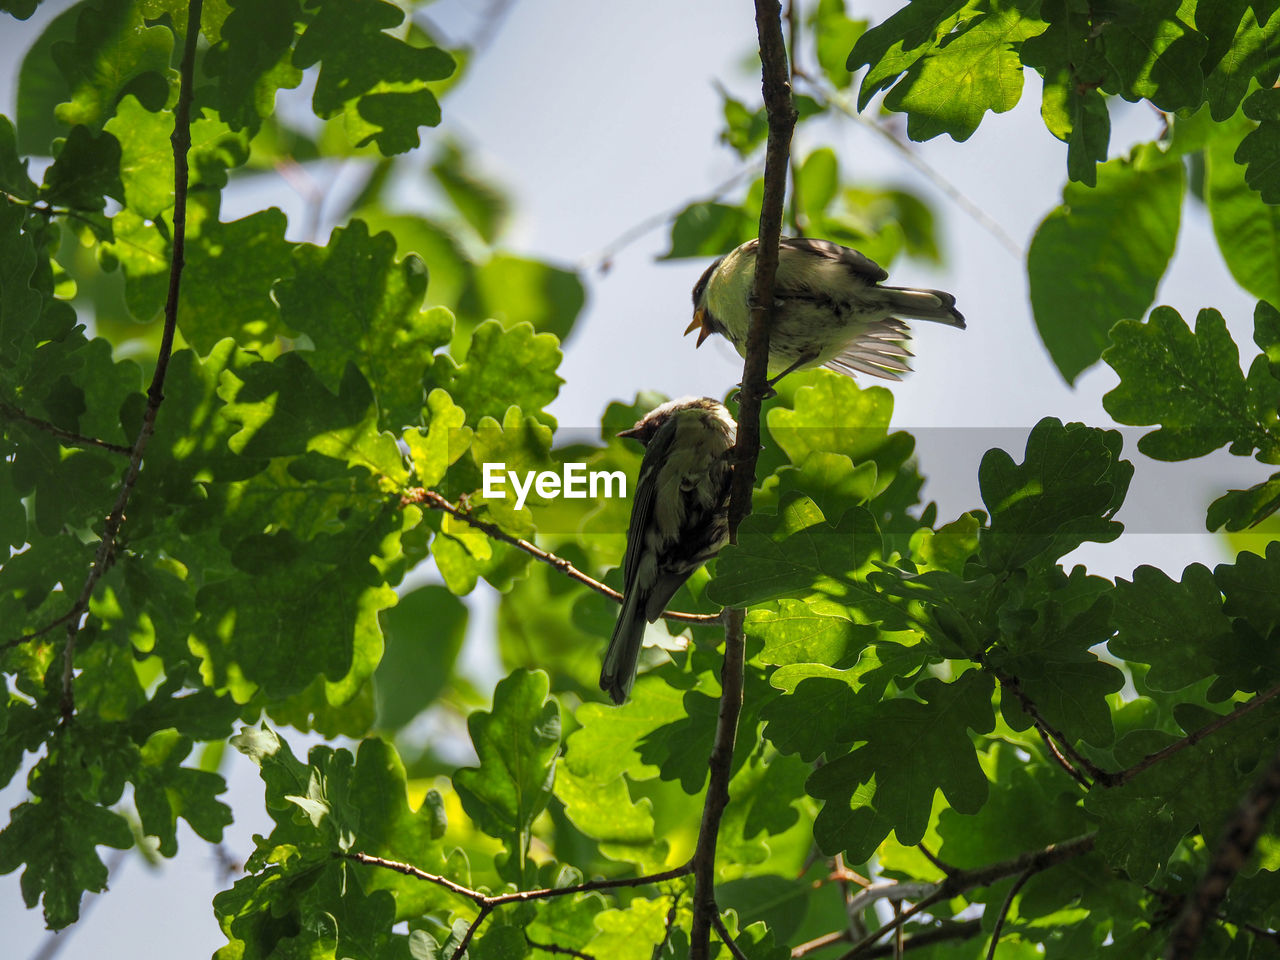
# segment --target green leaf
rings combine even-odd
[[[1154,567],[1143,565],[1135,570],[1131,581],[1116,579],[1114,616],[1118,634],[1108,642],[1108,648],[1120,658],[1152,665],[1145,682],[1159,690],[1174,691],[1202,679],[1221,655],[1220,647],[1230,639],[1231,623],[1223,608],[1218,586],[1209,570],[1201,564],[1192,564],[1185,569],[1180,583]]]
[[[103,211],[107,196],[124,201],[125,191],[120,179],[121,147],[116,138],[107,132],[95,134],[83,126],[76,126],[71,131],[58,153],[54,163],[46,172],[41,192],[42,198],[55,205],[65,206],[78,211],[94,212]]]
[[[856,623],[844,618],[816,614],[808,605],[799,600],[779,600],[774,610],[759,608],[750,611],[744,627],[747,637],[763,641],[764,647],[759,656],[766,663],[780,665],[796,663],[813,663],[834,664],[854,656],[878,635],[878,631],[870,625]]]
[[[845,65],[849,52],[867,28],[866,20],[850,20],[847,15],[845,0],[821,0],[809,14],[809,24],[816,41],[816,54],[818,62],[827,79],[836,89],[843,90],[850,86],[853,79],[851,70]]]
[[[1115,68],[1120,85],[1119,93],[1127,100],[1147,99],[1162,110],[1172,111],[1198,106],[1203,100],[1203,72],[1200,64],[1208,44],[1206,38],[1181,19],[1181,0],[1145,0],[1145,2],[1121,2],[1110,9],[1105,23],[1100,26],[1106,58]]]
[[[975,813],[987,799],[988,783],[976,758],[967,730],[985,734],[993,728],[991,677],[972,670],[950,684],[929,678],[914,687],[925,701],[896,699],[877,704],[860,704],[852,716],[851,733],[866,743],[818,768],[810,777],[806,788],[810,795],[825,802],[814,824],[814,837],[825,852],[846,851],[850,862],[861,863],[868,859],[891,829],[901,844],[918,843],[927,828],[935,790],[941,789],[953,809],[963,813]]]
[[[530,324],[540,333],[550,333],[562,341],[568,337],[585,303],[585,289],[577,272],[538,261],[507,254],[496,254],[473,272],[471,287],[464,295],[458,309],[480,317],[497,319],[509,330],[520,324]]]
[[[603,783],[584,777],[576,776],[567,766],[556,773],[555,794],[564,803],[566,814],[575,827],[599,843],[601,854],[613,860],[635,863],[641,870],[660,870],[666,859],[667,843],[656,838],[651,803],[646,797],[633,802],[625,778],[620,776]]]
[[[509,203],[506,197],[498,188],[476,176],[469,159],[456,143],[449,142],[442,148],[430,170],[457,210],[486,243],[493,243],[501,232],[509,216]]]
[[[672,226],[671,248],[659,258],[665,260],[691,257],[718,256],[731,250],[755,235],[756,225],[741,207],[712,202],[701,202],[690,205],[678,214]]]
[[[1280,71],[1280,22],[1273,16],[1260,18],[1257,10],[1252,5],[1243,10],[1234,34],[1206,78],[1205,94],[1214,120],[1221,122],[1228,120],[1237,109],[1252,80],[1256,78],[1263,89],[1273,86]],[[1200,6],[1197,10],[1197,27],[1203,29],[1199,21]],[[1212,50],[1206,57],[1207,63],[1213,54]]]
[[[174,125],[173,113],[146,111],[134,96],[125,96],[118,106],[116,114],[105,125],[106,131],[114,135],[120,144],[118,162],[123,189],[120,197],[130,209],[143,218],[154,219],[173,206],[174,177],[172,133]],[[191,144],[188,154],[191,186],[225,186],[227,169],[244,163],[248,156],[247,136],[234,134],[224,123],[214,119],[196,118],[190,128]]]
[[[436,700],[449,683],[466,632],[468,611],[463,603],[441,586],[427,585],[401,596],[397,604],[379,614],[384,635],[385,651],[375,674],[379,726],[389,729],[399,729]],[[431,664],[427,672],[420,669],[421,664]]]
[[[1253,128],[1249,122],[1237,119],[1219,128],[1209,142],[1205,151],[1205,197],[1218,246],[1234,279],[1253,296],[1280,306],[1280,208],[1264,203],[1246,181],[1246,169],[1235,162],[1234,155],[1241,140]]]
[[[1280,623],[1280,597],[1273,588],[1280,571],[1280,541],[1272,541],[1266,548],[1265,556],[1242,552],[1234,565],[1223,564],[1214,569],[1214,577],[1223,594],[1225,614],[1245,620],[1259,637],[1268,636]]]
[[[1099,820],[1097,850],[1112,868],[1126,871],[1134,881],[1146,883],[1163,867],[1168,867],[1178,844],[1188,832],[1197,829],[1210,836],[1219,836],[1226,820],[1237,809],[1239,800],[1258,776],[1257,764],[1271,756],[1263,745],[1273,741],[1278,732],[1275,708],[1271,706],[1247,714],[1232,724],[1230,736],[1208,736],[1151,765],[1123,785],[1089,792],[1085,799],[1085,811]],[[1116,747],[1121,763],[1131,764],[1175,741],[1173,735],[1142,729],[1126,736]],[[1179,727],[1191,734],[1217,718],[1217,714],[1185,704],[1178,712]]]
[[[1232,532],[1240,531],[1259,523],[1280,509],[1280,474],[1273,474],[1271,478],[1244,490],[1230,490],[1211,504],[1207,513],[1206,528],[1211,531],[1222,529]]]
[[[1121,437],[1117,431],[1103,431],[1076,423],[1065,425],[1053,418],[1044,418],[1032,429],[1027,441],[1024,462],[1018,466],[1004,450],[994,449],[985,453],[978,472],[982,496],[991,516],[990,527],[979,537],[982,560],[992,570],[1012,570],[1047,551],[1054,560],[1087,541],[1110,542],[1121,534],[1123,526],[1112,518],[1124,500],[1133,471],[1132,464],[1120,459]]]
[[[1004,113],[1013,108],[1020,98],[1022,85],[1022,64],[1015,46],[1044,30],[1046,24],[1014,6],[981,14],[963,23],[947,44],[937,46],[912,63],[905,76],[884,99],[885,108],[908,114],[908,136],[914,140],[928,140],[945,132],[960,142],[967,140],[977,128],[986,112]]]
[[[1043,33],[1026,41],[1021,48],[1022,63],[1036,69],[1044,78],[1041,114],[1048,129],[1056,137],[1068,143],[1068,173],[1071,180],[1092,186],[1097,183],[1096,164],[1106,161],[1110,132],[1110,119],[1105,100],[1097,88],[1111,77],[1113,70],[1102,55],[1102,43],[1092,24],[1092,11],[1084,0],[1044,0],[1039,13],[1050,24]]]
[[[1111,710],[1107,696],[1123,688],[1126,678],[1119,669],[1100,660],[1090,649],[1106,641],[1115,632],[1111,619],[1112,599],[1104,594],[1110,584],[1101,578],[1090,577],[1078,566],[1068,578],[1056,567],[1045,571],[1043,583],[1029,582],[1026,598],[1019,597],[1001,609],[1001,641],[986,653],[986,662],[1012,679],[1052,727],[1099,746],[1108,746],[1114,738]],[[1005,689],[1000,697],[1003,718],[1014,730],[1026,730],[1033,722],[1016,693]]]
[[[882,22],[863,33],[857,40],[846,61],[847,70],[854,72],[865,65],[871,68],[863,78],[858,98],[858,108],[863,111],[875,94],[892,86],[901,75],[928,53],[937,48],[964,16],[977,10],[979,4],[962,0],[920,0],[906,5]]]
[[[78,6],[74,39],[53,44],[51,53],[65,79],[70,98],[57,106],[55,113],[59,122],[69,127],[82,124],[97,132],[112,115],[119,100],[126,94],[133,94],[148,110],[159,110],[167,104],[170,83],[176,83],[176,72],[170,68],[173,40],[173,33],[164,26],[146,26],[138,5],[107,0],[90,0]]]
[[[720,93],[722,98],[725,126],[720,135],[720,140],[735,150],[741,159],[746,157],[765,140],[768,130],[767,118],[763,105],[753,110],[740,101],[730,96],[722,87]]]
[[[1117,320],[1141,318],[1154,299],[1156,289],[1175,248],[1186,176],[1180,163],[1166,162],[1153,147],[1139,148],[1130,160],[1113,160],[1099,167],[1096,188],[1067,184],[1063,202],[1040,225],[1028,251],[1028,269],[1032,306],[1039,333],[1057,368],[1069,383],[1099,359],[1108,343],[1108,333]]]
[[[555,775],[555,762],[561,743],[561,727],[558,703],[547,699],[549,684],[547,675],[540,671],[517,670],[496,685],[492,712],[477,711],[468,718],[468,728],[481,765],[459,770],[452,779],[464,809],[480,829],[503,842],[520,877],[528,850],[531,826],[551,798]]]
[[[1103,397],[1104,407],[1118,422],[1138,425],[1159,424],[1161,428],[1141,437],[1138,450],[1158,460],[1179,460],[1202,456],[1228,443],[1233,453],[1246,455],[1258,449],[1259,459],[1268,460],[1280,454],[1280,445],[1263,418],[1280,402],[1280,382],[1267,375],[1244,377],[1240,370],[1238,351],[1219,312],[1207,308],[1198,314],[1194,334],[1174,309],[1165,306],[1153,311],[1147,324],[1125,321],[1113,330],[1113,344],[1104,357],[1120,376],[1122,383]]]
[[[295,35],[295,23],[302,15],[298,0],[231,0],[232,8],[221,28],[219,41],[211,46],[204,61],[204,71],[216,80],[216,86],[206,93],[223,121],[235,130],[248,129],[251,134],[257,132],[263,119],[272,114],[277,89],[295,88],[301,82],[302,72],[290,62]]]
[[[258,687],[275,697],[301,691],[319,673],[330,682],[329,700],[339,704],[350,698],[373,672],[383,650],[377,612],[395,603],[395,593],[383,582],[373,564],[395,519],[386,515],[367,526],[302,541],[288,531],[245,537],[232,554],[237,573],[208,583],[197,594],[198,619],[190,646],[205,661],[202,670],[211,685],[228,688],[241,703]],[[302,663],[290,646],[277,642],[282,630],[307,637],[308,658]]]
[[[85,764],[97,761],[91,741],[63,741],[50,744],[50,752],[33,771],[28,782],[33,798],[14,808],[8,825],[0,833],[0,874],[6,874],[26,863],[21,879],[22,898],[28,907],[33,907],[43,898],[45,920],[50,929],[59,930],[78,919],[83,892],[105,890],[109,872],[95,851],[99,844],[127,850],[134,842],[127,820],[96,802],[94,786],[84,775]]]
[[[739,527],[737,543],[726,546],[719,556],[715,575],[707,591],[709,598],[725,606],[744,606],[789,596],[805,596],[816,591],[844,595],[843,583],[854,581],[882,551],[880,535],[871,516],[863,507],[847,511],[836,525],[826,522],[811,499],[799,498],[782,507],[776,515],[753,513]]]
[[[420,372],[431,365],[432,351],[448,342],[453,320],[447,309],[422,309],[427,282],[426,267],[415,255],[396,261],[394,237],[384,232],[371,237],[362,221],[353,221],[348,227],[334,229],[327,248],[304,244],[293,249],[294,272],[275,287],[284,324],[309,336],[315,347],[308,363],[332,390],[345,376],[348,363],[355,363],[370,383],[380,410],[379,425],[397,430],[419,420],[425,397]]]
[[[180,766],[192,747],[191,741],[173,729],[155,733],[142,747],[140,767],[134,797],[143,831],[160,839],[159,849],[163,856],[172,857],[177,853],[176,826],[179,817],[185,819],[198,836],[210,843],[221,843],[224,828],[233,822],[231,809],[214,798],[227,790],[223,777],[210,772]]]
[[[1235,155],[1236,162],[1247,167],[1245,177],[1249,187],[1259,192],[1264,202],[1270,204],[1280,203],[1280,144],[1280,89],[1257,90],[1244,101],[1243,108],[1245,116],[1260,122],[1258,127],[1241,141]]]
[[[502,423],[509,407],[517,406],[526,411],[539,411],[555,398],[563,381],[555,372],[562,358],[557,339],[549,334],[536,333],[530,324],[520,324],[507,331],[497,320],[489,320],[474,329],[465,360],[460,366],[451,356],[439,355],[426,375],[428,392],[438,386],[448,391],[456,403],[466,411],[468,424],[476,425],[486,415]]]
[[[30,201],[36,198],[37,188],[28,175],[27,169],[28,161],[20,157],[17,149],[16,132],[8,117],[0,116],[0,189],[20,199]]]
[[[439,124],[439,106],[427,83],[448,77],[456,69],[452,56],[435,46],[415,47],[384,31],[402,23],[404,12],[384,0],[311,0],[316,14],[297,42],[292,64],[303,69],[321,63],[312,103],[316,116],[331,117],[356,99],[359,116],[375,128],[357,139],[357,147],[375,141],[384,156],[406,151],[419,146],[417,126]]]

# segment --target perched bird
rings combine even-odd
[[[603,663],[599,686],[618,704],[624,703],[634,682],[645,627],[659,618],[674,593],[698,567],[715,555],[728,539],[727,512],[732,465],[729,454],[736,437],[736,424],[725,407],[714,399],[687,397],[663,403],[618,436],[634,438],[645,445],[630,518],[624,562],[623,603]]]
[[[880,286],[888,273],[860,252],[823,239],[781,238],[774,292],[775,303],[770,330],[769,373],[771,386],[792,370],[823,365],[852,376],[858,372],[895,380],[910,369],[905,359],[913,355],[902,345],[911,336],[902,318],[932,320],[964,329],[965,323],[951,294],[938,290]],[[724,335],[745,358],[758,240],[750,240],[708,266],[693,290],[694,317],[685,334],[700,328],[698,347],[712,333]]]

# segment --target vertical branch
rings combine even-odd
[[[161,343],[141,427],[130,452],[130,460],[114,506],[105,522],[102,538],[89,573],[70,613],[63,656],[61,713],[64,723],[74,714],[74,650],[77,633],[97,583],[114,562],[116,541],[125,518],[125,511],[140,470],[145,450],[153,434],[174,339],[185,247],[186,207],[189,174],[190,116],[193,93],[195,56],[201,21],[203,0],[189,0],[187,31],[180,71],[180,89],[175,111],[175,127],[171,139],[175,162],[173,236],[168,290]]]
[[[768,360],[769,324],[778,259],[791,137],[796,118],[789,79],[779,0],[754,0],[762,66],[763,96],[769,124],[764,186],[751,315],[742,387],[739,393],[738,428],[729,512],[730,540],[735,542],[739,523],[750,513],[755,470],[760,444],[760,404],[765,395]],[[725,651],[721,677],[722,690],[715,739],[709,762],[709,779],[697,846],[693,859],[695,883],[690,954],[691,960],[706,960],[710,952],[710,931],[717,916],[714,885],[716,845],[721,818],[729,799],[728,786],[742,700],[745,646],[743,636],[744,610],[732,609],[726,612]]]

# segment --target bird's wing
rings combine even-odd
[[[913,355],[903,344],[910,339],[910,332],[906,324],[894,318],[887,318],[873,324],[849,343],[841,353],[827,362],[825,366],[846,374],[864,373],[890,380],[901,380],[899,374],[909,372],[911,368],[906,360]]]
[[[789,254],[817,256],[838,263],[854,275],[871,283],[877,283],[888,278],[887,272],[872,260],[858,251],[830,241],[814,238],[799,237],[795,238],[783,238],[780,242],[780,258]]]
[[[645,549],[645,534],[652,524],[659,483],[659,472],[667,460],[676,435],[677,417],[672,417],[661,426],[647,444],[636,484],[628,530],[626,550],[623,563],[625,592],[629,592],[638,572],[640,559]]]

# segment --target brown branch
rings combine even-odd
[[[729,540],[735,543],[738,525],[750,513],[760,441],[760,404],[765,396],[769,348],[769,327],[778,259],[791,138],[797,116],[788,79],[787,55],[781,27],[781,9],[778,0],[754,0],[762,70],[762,88],[768,123],[764,184],[751,311],[739,407],[729,510]],[[693,859],[695,884],[690,939],[690,960],[707,960],[710,954],[710,930],[717,911],[714,888],[716,848],[721,818],[729,800],[728,786],[743,696],[745,649],[743,631],[744,611],[735,607],[727,612],[719,710],[714,742],[709,761],[709,776],[698,840]]]
[[[42,431],[50,434],[65,444],[79,446],[100,448],[119,454],[128,455],[132,452],[130,447],[75,433],[64,429],[49,421],[32,416],[18,408],[4,402],[0,402],[0,414],[8,419],[24,422]]]
[[[474,517],[467,511],[457,506],[433,490],[416,487],[404,491],[401,496],[402,504],[415,503],[443,512],[485,533],[492,538],[511,545],[620,604],[623,598],[621,593],[576,568],[571,562],[545,550],[528,541],[510,534],[493,523]],[[721,622],[723,613],[699,614],[676,611],[663,611],[662,619],[680,622],[704,625]]]
[[[736,960],[749,960],[741,949],[736,944],[725,926],[718,910],[712,916],[712,924],[721,940],[725,945]]]
[[[1073,766],[1064,754],[1043,724],[1037,720],[1034,725],[1052,759],[1071,777],[1087,790],[1091,787],[1090,781]]]
[[[674,927],[677,916],[680,899],[680,895],[678,891],[672,898],[672,902],[665,918],[663,937],[654,947],[651,953],[651,960],[660,960],[670,939],[671,933]]]
[[[1190,960],[1194,957],[1208,920],[1214,917],[1232,882],[1246,863],[1271,811],[1280,795],[1280,753],[1277,753],[1264,773],[1252,787],[1227,825],[1215,848],[1208,867],[1193,896],[1188,898],[1177,926],[1169,941],[1166,956],[1169,960]]]
[[[1087,787],[1089,786],[1082,775],[1067,760],[1067,756],[1097,782],[1106,783],[1113,775],[1099,768],[1076,750],[1067,736],[1051,724],[1041,715],[1037,706],[1022,689],[1017,678],[997,668],[989,668],[1002,687],[1012,693],[1018,700],[1022,708],[1032,719],[1039,733],[1049,747],[1051,755],[1060,762],[1072,777]],[[1049,737],[1056,741],[1062,752],[1055,748]],[[985,659],[980,659],[985,666]]]
[[[903,938],[900,951],[904,953],[913,949],[951,940],[968,940],[981,932],[981,919],[973,919],[960,922],[942,922],[936,927],[926,929]],[[791,951],[792,960],[798,960],[817,950],[842,942],[849,942],[851,938],[848,931],[837,931],[802,944]],[[872,958],[893,957],[898,953],[898,943],[887,943],[863,951],[859,956],[868,960]]]
[[[534,940],[525,933],[525,942],[530,948],[553,954],[572,956],[584,960],[595,960],[594,955],[571,948],[552,944],[545,944]]]
[[[72,609],[61,615],[43,627],[31,633],[21,635],[6,642],[0,646],[0,653],[24,643],[40,637],[50,632],[73,617],[78,615],[79,611]]]
[[[915,845],[926,859],[943,873],[948,875],[957,871],[957,868],[945,862],[938,857],[930,850],[926,844],[922,842]]]
[[[1010,889],[1001,907],[992,931],[990,947],[987,956],[987,960],[995,960],[996,953],[1001,933],[1016,896],[1022,887],[1034,873],[1029,869],[1022,872]]]
[[[434,884],[472,901],[480,909],[453,954],[451,960],[459,960],[463,955],[475,933],[492,911],[506,904],[547,899],[580,893],[646,885],[686,876],[693,871],[692,865],[687,863],[663,872],[636,877],[590,881],[569,887],[546,888],[495,895],[488,895],[457,883],[445,877],[422,870],[410,864],[359,852],[334,852],[332,857],[390,870]]]
[[[1115,774],[1107,774],[1099,781],[1105,786],[1118,786],[1126,784],[1148,768],[1186,748],[1192,746],[1228,725],[1252,712],[1280,695],[1280,683],[1239,705],[1233,711],[1209,723],[1181,739],[1151,754],[1129,767]]]
[[[989,886],[1000,879],[1025,872],[1029,876],[1092,851],[1096,840],[1096,833],[1091,833],[1023,854],[1012,859],[972,869],[956,870],[939,883],[935,891],[919,901],[888,924],[869,934],[840,956],[839,960],[852,960],[869,956],[871,947],[885,935],[902,927],[905,922],[939,901],[949,899],[972,888]]]
[[[189,0],[187,32],[180,69],[180,89],[174,112],[174,130],[171,136],[174,158],[174,191],[173,234],[168,289],[161,342],[141,426],[132,447],[129,464],[114,506],[105,523],[102,537],[92,566],[73,607],[63,659],[61,715],[65,723],[74,714],[74,648],[80,617],[87,609],[96,584],[115,561],[116,541],[125,518],[125,511],[140,471],[144,452],[153,434],[175,336],[181,279],[185,263],[186,208],[188,184],[188,154],[190,147],[190,115],[193,92],[196,49],[201,20],[203,0]]]

